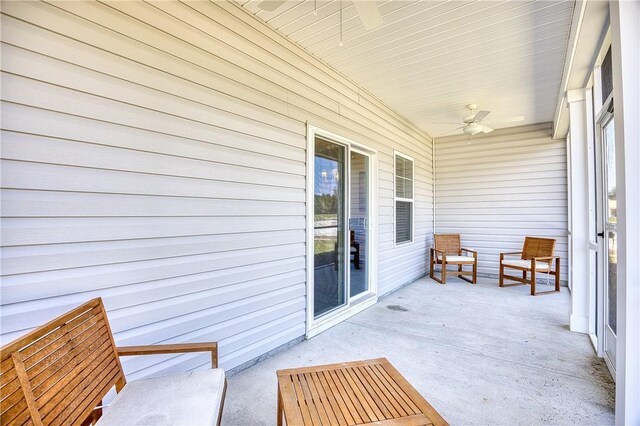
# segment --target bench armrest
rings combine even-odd
[[[211,352],[211,360],[212,368],[218,368],[218,347],[217,342],[208,342],[206,343],[186,343],[176,344],[154,345],[133,346],[117,347],[118,356],[150,355],[179,353],[200,352]]]

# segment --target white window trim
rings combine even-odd
[[[414,158],[398,151],[394,150],[393,165],[393,237],[394,247],[400,247],[413,244],[415,240],[415,169],[416,163]],[[411,178],[412,186],[412,198],[396,197],[396,177],[397,179],[396,170],[396,161],[397,157],[401,157],[412,162],[412,174]],[[397,242],[396,225],[396,209],[397,201],[406,202],[411,202],[411,240],[399,243]]]

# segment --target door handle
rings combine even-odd
[[[604,238],[604,231],[597,233],[597,236],[603,238]]]

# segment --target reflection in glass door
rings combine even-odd
[[[614,120],[612,116],[602,127],[603,155],[604,171],[603,169],[604,203],[605,212],[604,219],[604,234],[606,238],[605,289],[604,293],[605,301],[604,305],[605,333],[604,350],[611,365],[615,368],[616,350],[617,320],[617,210],[615,152],[615,141]]]
[[[316,138],[315,144],[314,171],[314,275],[314,317],[316,318],[346,304],[346,270],[345,266],[344,233],[346,220],[345,185],[345,173],[346,147],[342,145]]]

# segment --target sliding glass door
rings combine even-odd
[[[363,150],[357,149],[349,144],[322,137],[315,137],[313,141],[313,192],[312,229],[310,235],[313,239],[313,270],[310,279],[310,290],[312,297],[310,322],[322,321],[340,314],[364,300],[370,300],[373,293],[371,286],[371,204],[371,154]]]

